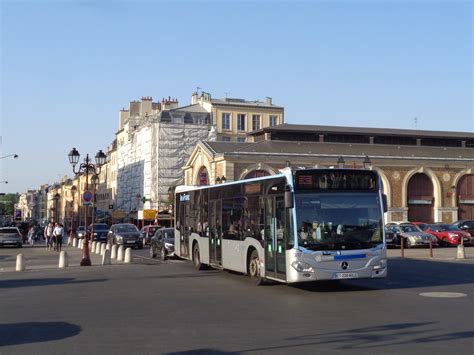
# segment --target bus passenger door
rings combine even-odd
[[[284,196],[273,196],[265,198],[265,230],[264,228],[265,265],[266,275],[270,277],[286,280],[285,233],[285,211]]]
[[[213,264],[222,265],[222,255],[221,251],[222,241],[222,234],[221,211],[222,203],[221,199],[216,201],[210,201],[209,206],[210,227],[209,230],[209,247],[210,263]]]
[[[189,255],[189,235],[190,233],[189,226],[185,225],[187,224],[184,222],[188,220],[189,206],[183,203],[181,204],[180,205],[180,220],[181,222],[179,227],[180,235],[180,256],[184,257],[188,257]]]

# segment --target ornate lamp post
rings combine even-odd
[[[96,187],[99,182],[99,178],[97,174],[94,174],[91,179],[91,181],[93,192],[92,190],[93,196],[93,200],[91,222],[92,227],[91,228],[91,243],[93,242],[94,236],[94,227],[96,211]]]
[[[77,188],[74,184],[71,188],[72,199],[71,210],[72,208],[71,215],[71,220],[70,229],[71,235],[74,228],[74,215],[75,217],[74,209],[75,195],[77,191]]]
[[[88,154],[86,156],[83,163],[82,162],[76,172],[76,166],[79,162],[80,154],[74,147],[68,154],[69,161],[72,165],[74,174],[85,173],[86,177],[84,197],[89,197],[90,193],[88,190],[88,174],[99,174],[101,167],[105,162],[106,158],[106,154],[99,150],[95,157],[96,164],[92,164]],[[87,203],[85,207],[84,218],[84,222],[85,232],[83,244],[81,266],[90,266],[91,264],[88,242],[87,222],[88,206]]]

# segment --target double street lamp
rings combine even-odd
[[[101,166],[106,162],[106,155],[101,149],[95,156],[95,160],[96,164],[92,164],[88,154],[86,156],[83,163],[80,164],[76,171],[76,166],[78,163],[80,158],[80,154],[76,148],[73,148],[68,155],[69,161],[73,168],[73,172],[77,175],[84,172],[86,177],[83,198],[90,200],[86,201],[84,213],[84,238],[82,252],[82,259],[80,265],[83,266],[90,266],[91,264],[88,242],[87,218],[88,216],[88,205],[91,199],[95,200],[95,197],[88,190],[88,178],[89,174],[96,175],[100,174]],[[92,237],[93,235],[93,229],[92,232]]]

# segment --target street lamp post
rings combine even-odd
[[[9,157],[13,157],[15,159],[19,157],[18,154],[11,154],[7,155],[0,157],[0,159],[3,159]]]
[[[94,174],[91,179],[93,199],[91,222],[92,227],[91,228],[91,243],[93,242],[94,238],[94,228],[96,209],[96,187],[99,181],[99,178],[97,174]]]
[[[86,177],[84,195],[88,194],[88,174],[99,174],[101,167],[105,162],[106,158],[106,154],[99,150],[95,157],[96,164],[92,164],[88,154],[87,154],[83,164],[82,162],[76,172],[76,166],[79,162],[80,154],[74,147],[68,154],[69,161],[73,167],[73,171],[76,175],[80,173],[85,173]],[[91,264],[88,242],[87,222],[88,206],[86,203],[85,207],[84,218],[84,239],[83,244],[81,266],[90,266]]]
[[[74,184],[71,188],[72,199],[71,208],[72,209],[71,214],[70,235],[72,232],[74,228],[74,218],[75,214],[74,211],[75,193],[77,192],[77,188]]]

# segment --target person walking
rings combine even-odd
[[[51,250],[52,246],[53,232],[54,230],[52,222],[49,222],[46,226],[44,230],[44,236],[46,243],[46,248],[47,250]]]
[[[36,237],[35,229],[33,225],[31,225],[28,231],[28,242],[30,246],[32,246],[34,245],[34,241]]]
[[[59,252],[60,251],[61,251],[62,244],[62,240],[64,235],[64,229],[61,224],[57,223],[56,224],[53,232],[54,238],[54,250]]]

